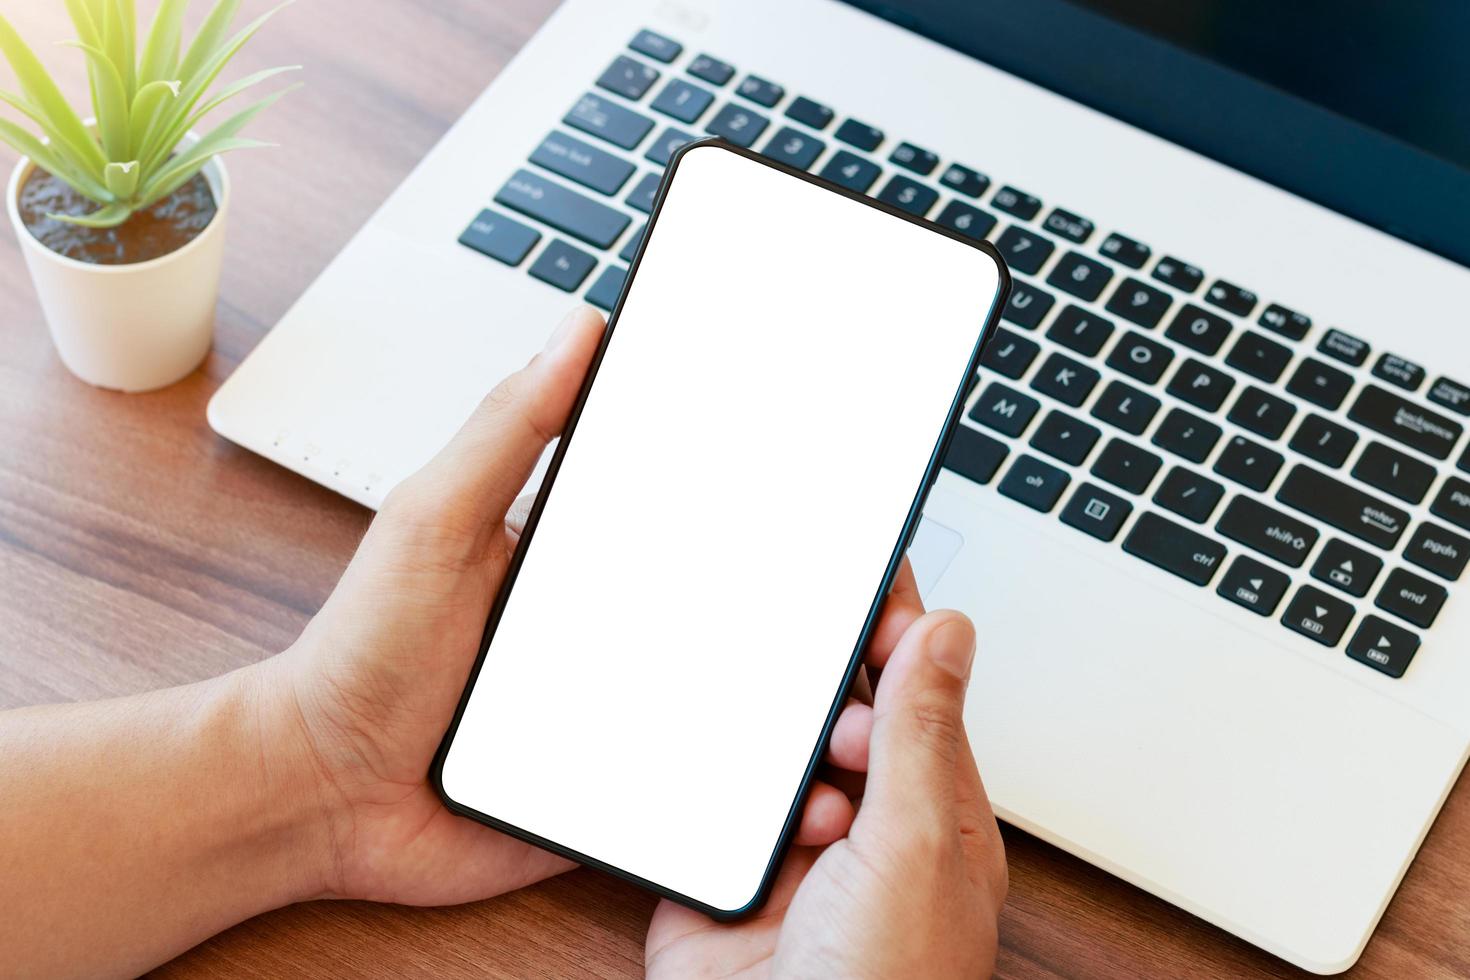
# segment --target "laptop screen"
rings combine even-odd
[[[1470,34],[1470,4],[1460,0],[1423,0],[1405,5],[1372,0],[993,0],[850,0],[854,5],[1316,202],[1470,266],[1470,61],[1464,49]]]

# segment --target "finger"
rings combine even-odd
[[[522,369],[503,380],[484,399],[448,445],[425,468],[421,475],[443,502],[463,502],[499,522],[526,483],[549,442],[561,434],[604,329],[603,317],[585,305],[571,313],[553,334],[544,350]]]
[[[506,516],[506,523],[510,530],[518,537],[522,534],[536,498],[534,494],[525,494],[515,500]]]
[[[828,761],[838,767],[855,772],[867,772],[869,759],[869,742],[871,737],[873,712],[871,706],[853,699],[844,709],[834,726],[829,746]]]
[[[855,813],[853,804],[844,793],[829,784],[814,781],[801,817],[794,843],[799,846],[825,846],[844,837],[851,826]]]
[[[901,564],[866,652],[867,664],[881,670],[887,663],[900,639],[906,632],[924,613],[924,607],[910,563],[905,556]]]
[[[950,825],[955,818],[958,767],[970,753],[963,726],[963,703],[975,647],[975,631],[967,618],[958,612],[942,611],[923,616],[903,636],[889,660],[875,697],[865,808],[880,816],[904,818],[915,813],[928,813]]]

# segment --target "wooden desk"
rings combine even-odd
[[[203,418],[207,398],[369,214],[546,17],[554,0],[374,0],[313,0],[286,11],[243,56],[240,68],[305,63],[308,86],[262,119],[256,132],[282,148],[230,157],[236,192],[215,352],[203,369],[169,391],[125,397],[91,389],[68,375],[51,347],[13,239],[0,235],[0,654],[0,707],[118,695],[204,678],[273,654],[290,642],[330,590],[371,518],[367,511],[215,437]],[[402,976],[639,975],[649,897],[595,873],[576,872],[536,888],[468,907],[425,910],[332,902],[287,908],[238,926],[168,965],[163,974]],[[1001,975],[1120,977],[1295,974],[1256,949],[1019,832],[1007,831],[1013,889],[1002,927]],[[1470,975],[1470,791],[1454,792],[1355,973],[1360,976]],[[41,42],[71,36],[60,3],[6,5],[12,19],[77,93],[81,89],[80,58]]]

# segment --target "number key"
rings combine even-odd
[[[1069,252],[1060,259],[1046,281],[1086,301],[1096,300],[1112,276],[1112,272],[1108,267],[1077,252]]]
[[[996,241],[996,246],[1012,269],[1028,275],[1037,273],[1055,248],[1054,244],[1046,238],[1013,225],[1007,228]]]

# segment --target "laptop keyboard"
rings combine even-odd
[[[1470,387],[1426,368],[1335,328],[1318,330],[1306,313],[1262,300],[1251,290],[1115,230],[1102,235],[1092,219],[887,132],[763,77],[645,29],[618,54],[462,234],[461,244],[609,311],[617,301],[665,166],[679,145],[710,133],[972,237],[993,241],[1016,276],[1000,327],[988,345],[945,467],[959,475],[1127,553],[1243,609],[1395,678],[1403,675],[1470,558],[1470,479],[1470,449],[1462,446]],[[1277,447],[1284,445],[1310,462],[1290,461]],[[1427,500],[1431,521],[1409,513]]]

